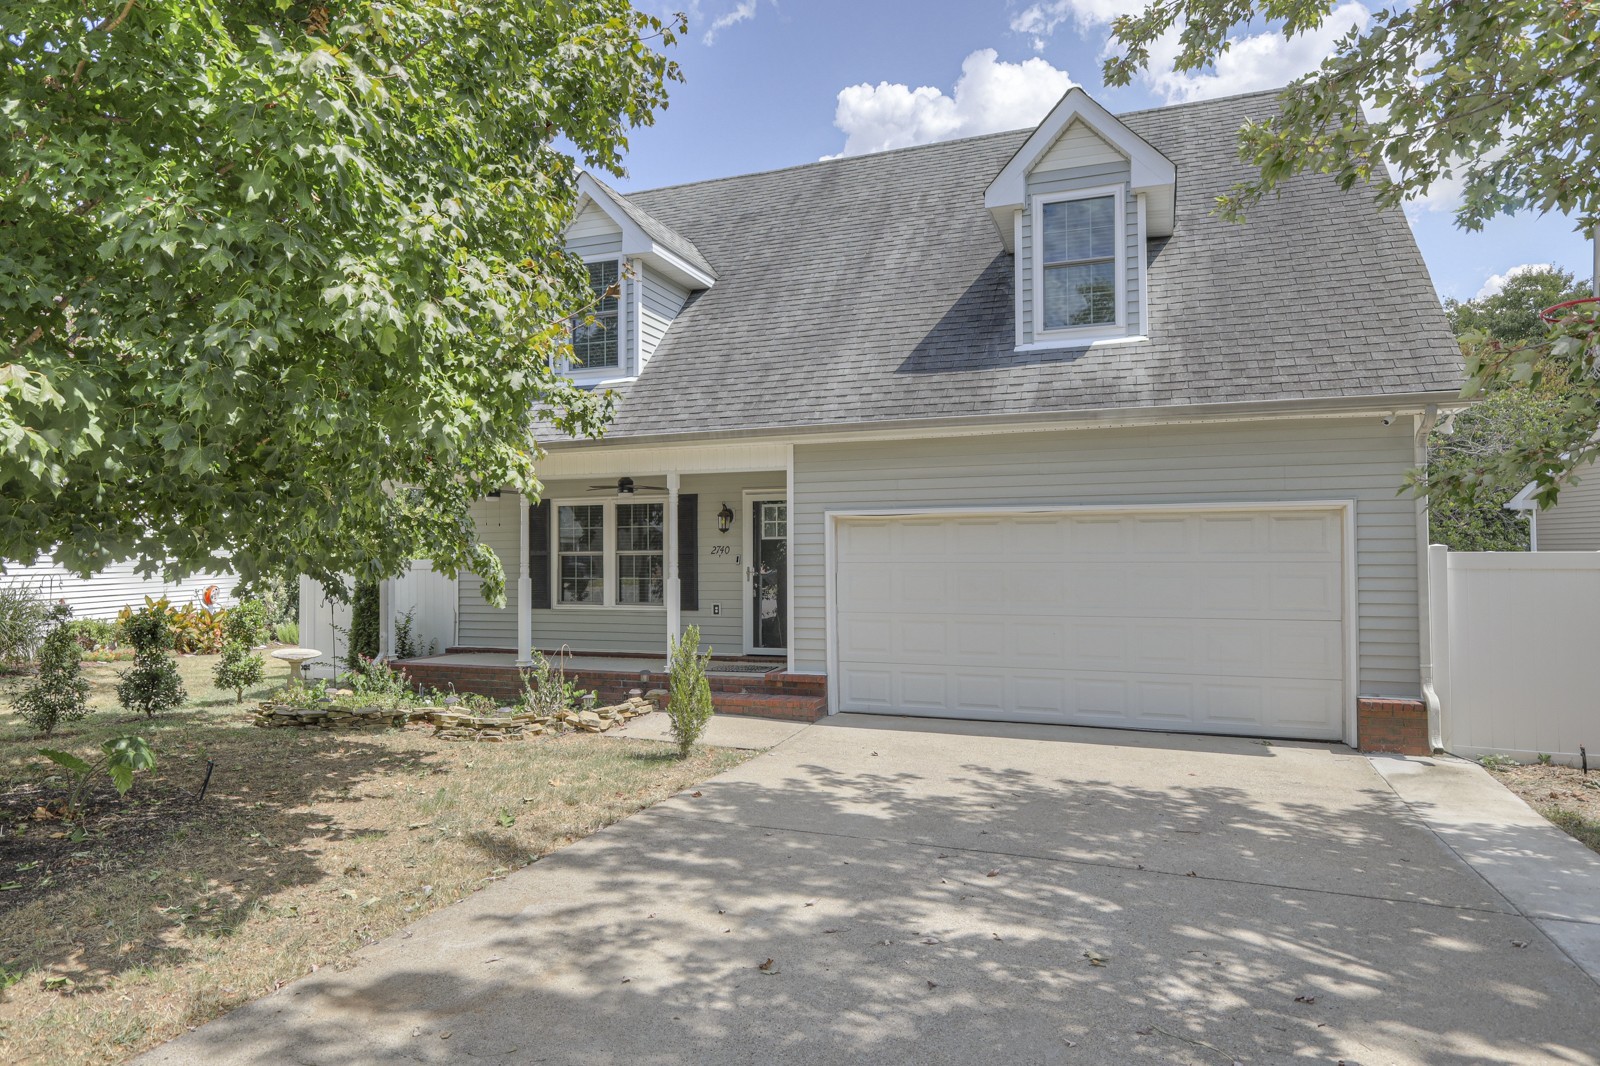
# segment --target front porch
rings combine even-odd
[[[826,679],[823,675],[789,673],[782,662],[744,658],[713,658],[708,673],[714,708],[718,713],[811,722],[826,715]],[[414,683],[443,691],[472,692],[511,702],[522,695],[521,669],[513,652],[452,651],[446,654],[391,662],[393,668],[404,672]],[[565,656],[551,652],[550,663],[581,688],[598,691],[600,704],[620,702],[635,690],[643,694],[666,691],[669,685],[664,656],[578,654]]]

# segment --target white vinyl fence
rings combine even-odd
[[[421,655],[440,653],[456,642],[457,589],[455,580],[435,573],[429,561],[414,561],[407,572],[387,583],[380,598],[380,609],[389,617],[380,619],[382,651],[389,654],[395,648],[393,624],[408,612],[412,613],[412,640]],[[300,646],[317,650],[323,654],[310,662],[307,677],[332,679],[346,668],[343,661],[347,652],[351,605],[328,598],[319,582],[303,575],[300,580]]]
[[[1588,746],[1592,765],[1600,765],[1600,556],[1600,552],[1480,553],[1454,552],[1437,545],[1429,549],[1431,641],[1443,746],[1449,752],[1468,758],[1500,753],[1528,762],[1545,753],[1564,763],[1576,763],[1579,745]]]

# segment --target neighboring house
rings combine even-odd
[[[191,603],[205,604],[209,589],[212,607],[233,605],[236,575],[223,571],[198,573],[174,583],[168,583],[158,574],[149,577],[139,574],[131,561],[112,564],[88,578],[80,578],[45,555],[32,564],[4,563],[0,583],[26,586],[41,597],[52,601],[65,600],[73,610],[73,617],[114,620],[124,606],[142,607],[147,596],[156,599],[165,597],[177,607]]]
[[[1509,510],[1523,512],[1529,523],[1529,548],[1533,551],[1600,551],[1600,476],[1589,470],[1589,476],[1572,479],[1564,484],[1555,504],[1541,510],[1533,497],[1538,483],[1532,481],[1503,506]]]
[[[531,506],[510,491],[476,505],[478,528],[506,565],[511,605],[492,609],[469,577],[457,583],[454,647],[526,655],[530,647],[661,659],[669,637],[693,623],[717,654],[773,663],[775,680],[824,686],[829,710],[1355,741],[1358,707],[1420,709],[1427,681],[1420,651],[1426,507],[1399,491],[1439,407],[1457,400],[1462,362],[1404,216],[1322,176],[1295,177],[1236,226],[1213,215],[1215,197],[1254,174],[1236,150],[1240,124],[1275,113],[1271,92],[1113,116],[1074,88],[1037,128],[623,195],[586,176],[569,246],[586,259],[597,294],[620,279],[621,297],[600,307],[601,329],[577,329],[573,378],[618,392],[618,416],[602,442],[543,439],[543,499]]]

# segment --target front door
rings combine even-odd
[[[750,600],[750,651],[758,654],[781,653],[787,651],[787,505],[784,499],[756,499],[751,502],[750,528],[751,542],[749,576]]]

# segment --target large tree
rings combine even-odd
[[[341,587],[340,574],[381,577],[414,556],[481,573],[492,597],[504,580],[493,553],[475,544],[467,505],[491,489],[537,490],[533,421],[579,436],[602,432],[610,400],[561,380],[551,370],[569,316],[589,299],[583,270],[562,249],[579,163],[617,173],[630,126],[651,122],[679,70],[662,52],[685,27],[636,12],[618,0],[0,0],[0,515],[0,558],[29,559],[44,549],[81,571],[130,556],[190,571],[225,553],[244,579],[287,568]]]
[[[1491,380],[1479,401],[1444,424],[1430,436],[1427,481],[1435,486],[1429,497],[1432,540],[1462,551],[1520,551],[1528,548],[1528,522],[1521,515],[1505,510],[1504,505],[1527,481],[1498,484],[1473,477],[1474,472],[1530,440],[1542,440],[1559,421],[1565,399],[1551,378],[1537,387]],[[1542,344],[1548,329],[1538,315],[1543,308],[1590,293],[1589,282],[1579,283],[1571,272],[1548,266],[1512,272],[1498,292],[1465,301],[1445,300],[1445,312],[1469,359],[1488,345],[1523,346]]]
[[[1307,171],[1331,174],[1345,189],[1369,188],[1380,205],[1393,206],[1451,181],[1460,185],[1457,225],[1475,231],[1493,216],[1527,210],[1561,212],[1590,234],[1600,222],[1600,82],[1594,57],[1600,53],[1600,3],[1595,0],[1419,0],[1378,10],[1364,29],[1347,33],[1320,67],[1281,92],[1279,114],[1241,129],[1240,154],[1260,172],[1219,199],[1218,211],[1237,219],[1289,177]],[[1537,480],[1543,500],[1553,500],[1566,473],[1600,454],[1600,386],[1596,304],[1577,307],[1532,340],[1485,339],[1468,345],[1466,396],[1475,397],[1509,386],[1559,397],[1548,418],[1500,451],[1437,472],[1425,488],[1467,499]],[[1176,70],[1199,71],[1213,64],[1238,30],[1270,23],[1288,38],[1322,26],[1336,7],[1328,0],[1155,0],[1113,23],[1116,51],[1104,66],[1108,84],[1126,84],[1147,65],[1157,41],[1174,48]]]

